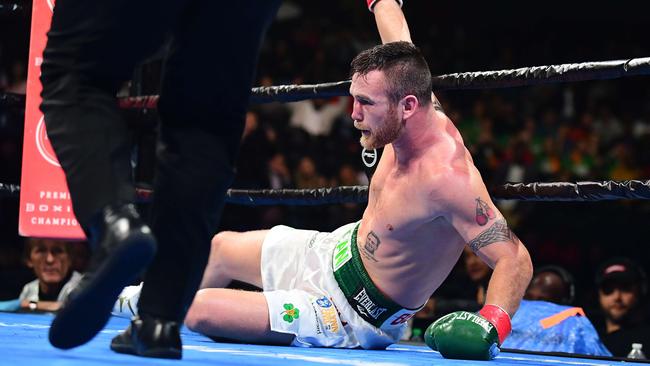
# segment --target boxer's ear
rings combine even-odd
[[[401,99],[399,103],[399,107],[402,112],[402,119],[406,120],[412,116],[416,112],[420,105],[418,99],[413,95],[408,95]]]

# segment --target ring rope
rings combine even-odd
[[[495,200],[510,200],[556,202],[589,202],[631,199],[650,200],[650,180],[638,180],[610,181],[554,182],[508,183],[489,189],[491,197]],[[233,204],[254,206],[259,205],[296,205],[305,206],[350,203],[365,203],[368,199],[368,186],[342,186],[341,187],[306,189],[271,189],[253,190],[229,189],[226,195],[226,202]],[[0,198],[18,196],[20,189],[18,185],[0,183]],[[148,189],[136,188],[138,201],[143,203],[150,202],[154,192]]]
[[[632,59],[608,61],[576,63],[527,67],[505,70],[468,72],[448,74],[432,77],[432,86],[434,91],[441,90],[481,89],[504,88],[553,83],[622,78],[627,76],[646,75],[650,74],[650,57]],[[278,101],[286,102],[321,97],[327,97],[349,95],[348,91],[351,81],[340,81],[338,82],[309,85],[290,85],[253,88],[251,103],[264,103]]]
[[[589,62],[527,67],[502,70],[455,73],[436,76],[432,78],[433,90],[451,90],[505,88],[533,85],[592,80],[621,78],[629,76],[646,75],[650,74],[650,57],[621,60]],[[293,85],[286,85],[252,88],[251,103],[257,104],[277,101],[288,102],[317,98],[323,98],[349,95],[350,80],[317,84]],[[156,108],[159,96],[155,95],[118,98],[120,107],[124,109],[152,109]],[[0,103],[20,103],[24,106],[24,95],[17,94],[7,95],[0,94]]]

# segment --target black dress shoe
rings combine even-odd
[[[113,306],[122,289],[131,283],[150,262],[156,253],[156,243],[150,228],[143,223],[133,205],[129,204],[105,208],[93,221],[88,231],[90,244],[93,249],[93,254],[88,271],[76,288],[72,291],[53,321],[49,333],[50,343],[57,348],[68,349],[84,344],[93,338],[104,326],[110,317]]]
[[[113,338],[110,348],[115,352],[136,355],[146,357],[181,359],[182,355],[182,347],[180,335],[180,324],[177,322],[164,320],[144,315],[142,318],[137,317],[132,320],[131,324],[124,332]]]

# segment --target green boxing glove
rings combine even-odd
[[[495,305],[486,305],[477,314],[465,311],[458,311],[447,315],[439,319],[429,326],[425,333],[425,343],[434,350],[438,351],[446,358],[481,360],[493,360],[498,354],[500,345],[511,331],[510,317],[503,309]]]

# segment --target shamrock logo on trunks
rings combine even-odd
[[[481,200],[479,196],[476,199],[476,216],[475,218],[477,223],[481,226],[486,225],[489,219],[494,219],[496,216],[492,208],[489,207],[487,203]]]
[[[289,303],[288,303],[283,305],[283,306],[285,310],[280,314],[284,314],[283,319],[285,321],[289,323],[293,323],[294,319],[298,319],[299,317],[300,312],[298,308],[295,308],[293,304]]]

